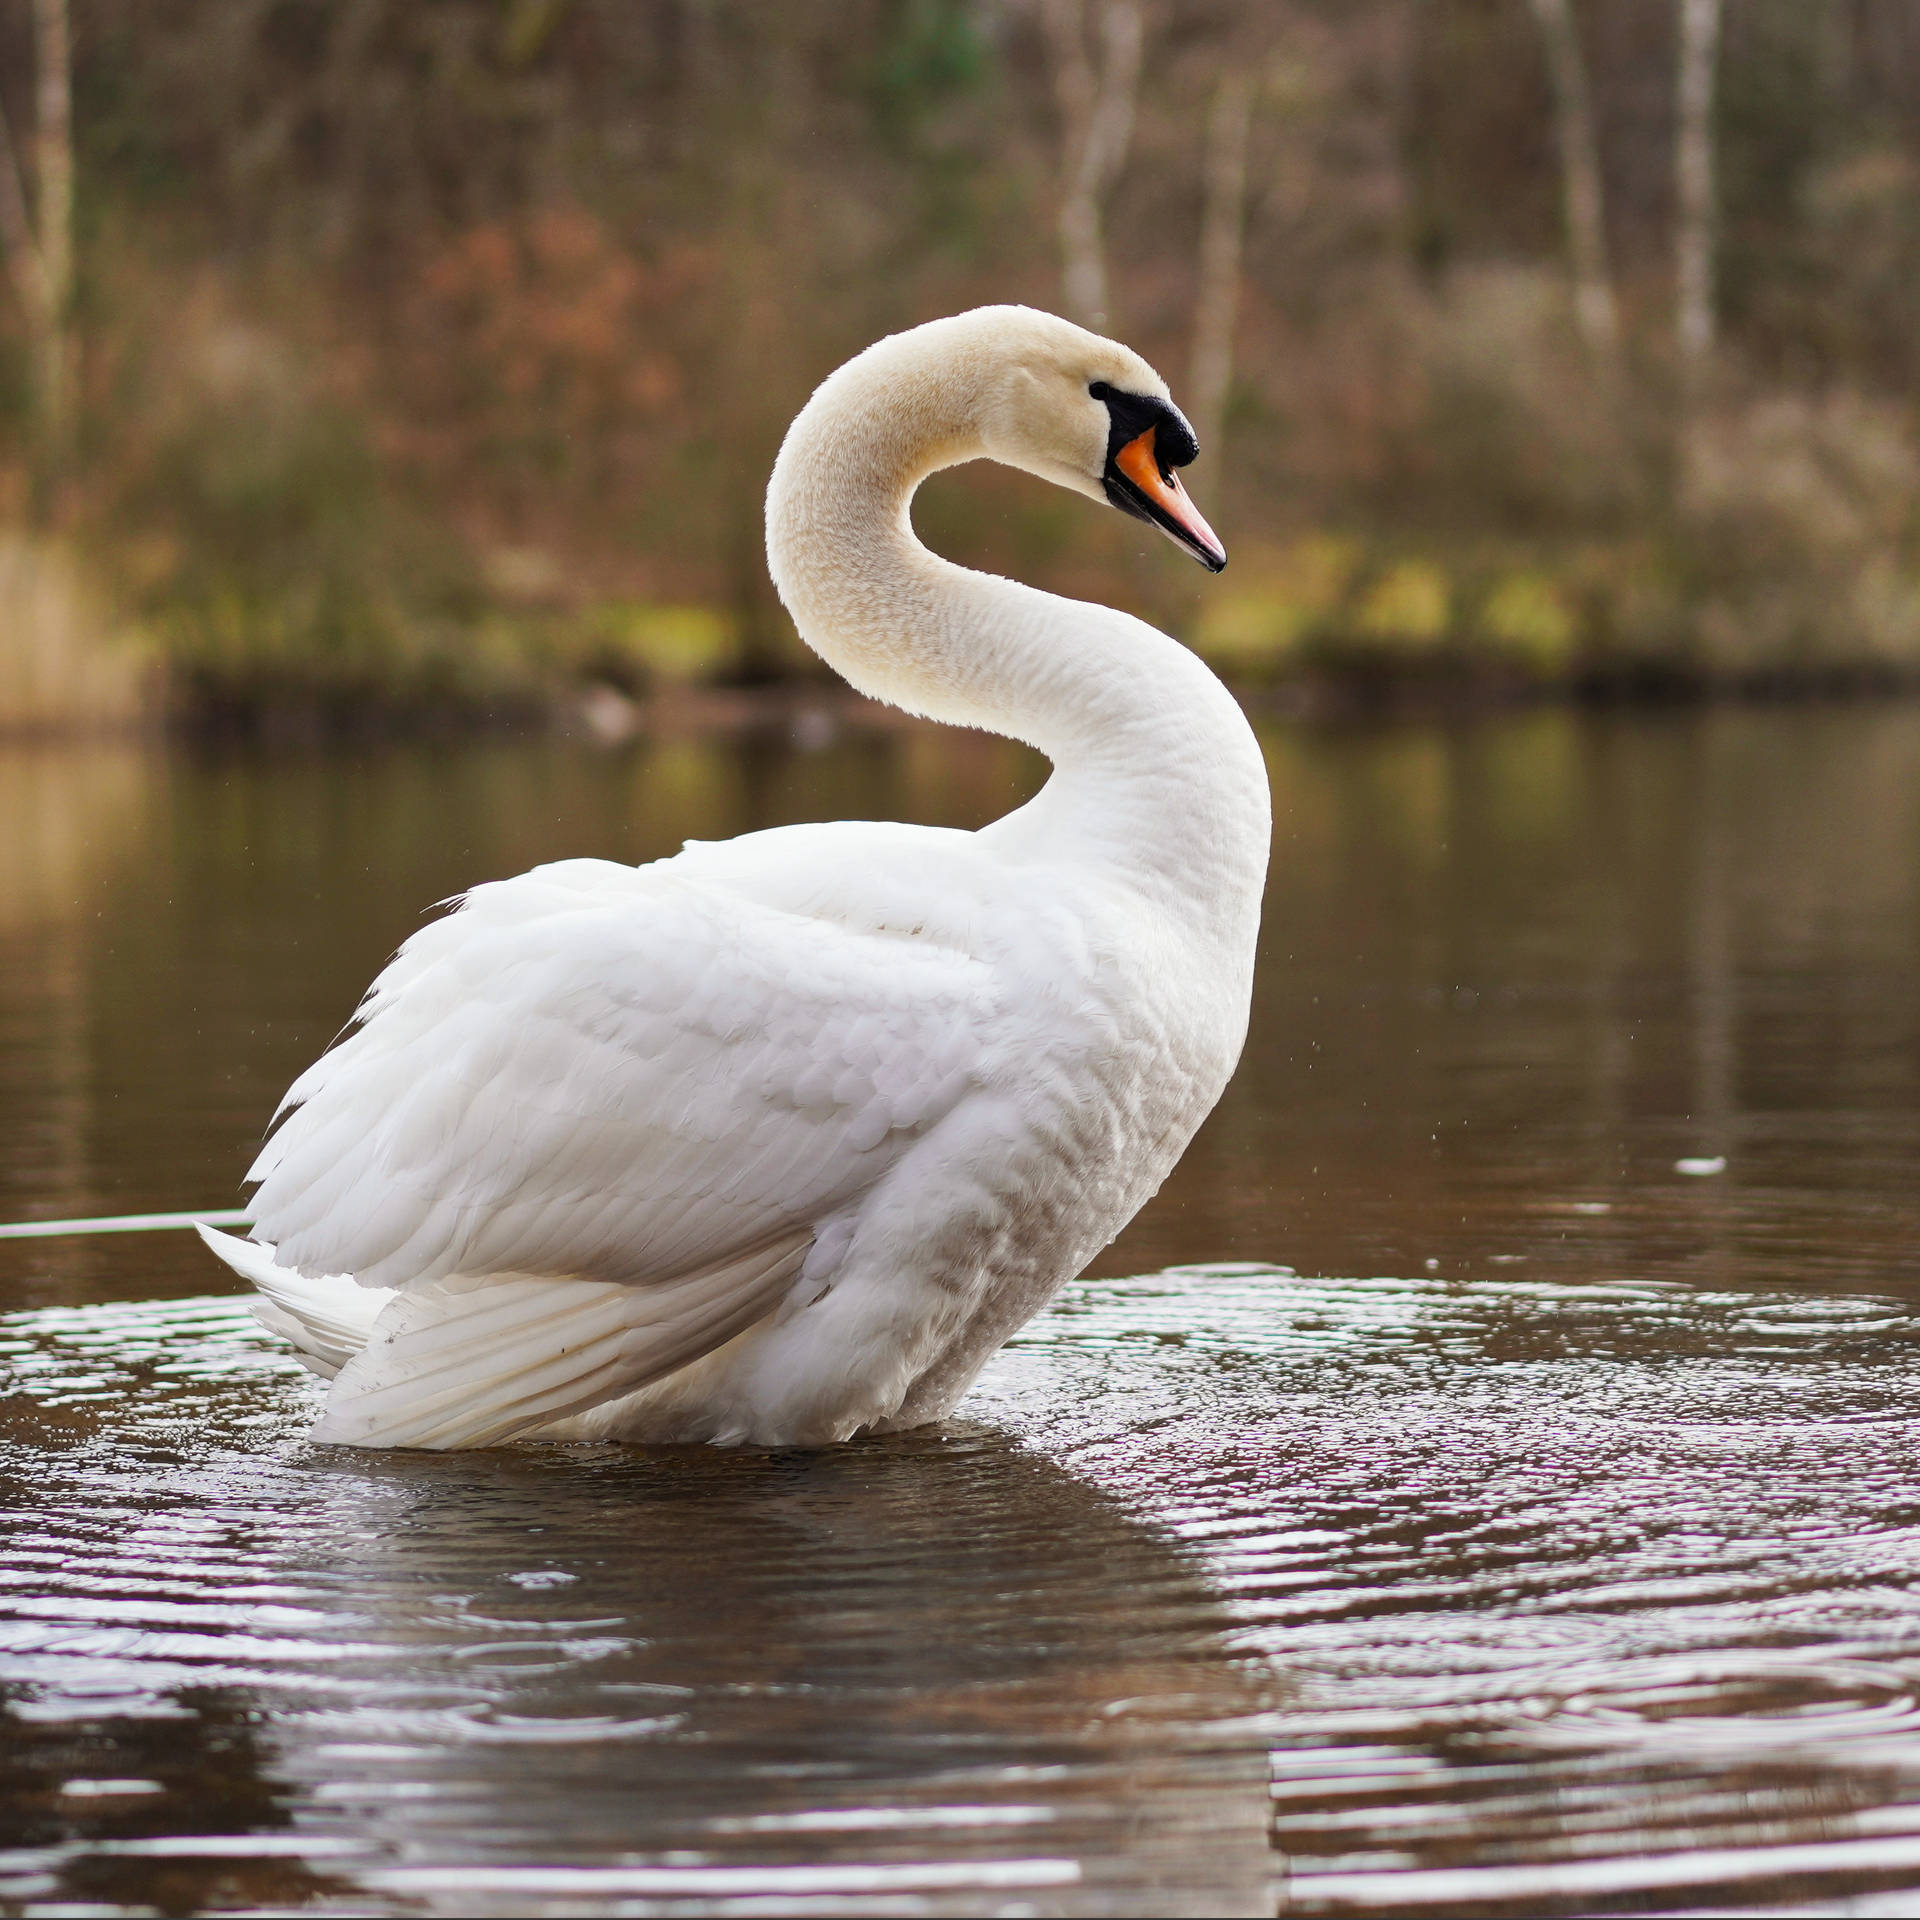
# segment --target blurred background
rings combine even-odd
[[[944,476],[923,499],[922,530],[953,556],[1135,608],[1182,635],[1240,684],[1303,700],[1436,688],[1492,694],[1891,685],[1920,675],[1914,392],[1920,369],[1920,12],[1895,0],[783,0],[1,0],[0,726],[55,728],[155,713],[222,729],[319,732],[565,714],[617,735],[663,690],[761,686],[812,673],[765,581],[759,502],[779,433],[817,379],[877,334],[984,301],[1040,303],[1128,339],[1163,368],[1200,428],[1197,487],[1235,556],[1217,588],[1134,525],[1007,473]]]
[[[1138,523],[1003,468],[937,476],[916,513],[952,557],[1137,611],[1196,646],[1248,700],[1272,782],[1276,829],[1247,1050],[1234,1083],[1161,1194],[992,1368],[958,1438],[805,1459],[331,1458],[300,1443],[309,1403],[213,1290],[240,1284],[185,1232],[0,1238],[0,1907],[29,1912],[586,1910],[824,1908],[977,1913],[1033,1885],[1036,1911],[1152,1911],[1239,1868],[1270,1812],[1292,1913],[1911,1912],[1920,1856],[1920,1237],[1920,700],[1829,696],[1920,691],[1920,3],[1875,0],[0,0],[0,1224],[232,1205],[279,1097],[437,900],[554,857],[636,860],[790,821],[876,817],[976,828],[1034,793],[1047,767],[1017,743],[856,708],[796,641],[765,578],[760,501],[779,435],[817,381],[880,333],[985,301],[1034,301],[1130,340],[1166,373],[1205,449],[1191,480],[1234,555],[1215,581]],[[1266,1733],[1247,1804],[1214,1762]],[[1087,1862],[1084,1908],[1020,1873]],[[1273,1711],[1226,1689],[1273,1660]]]

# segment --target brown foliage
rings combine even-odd
[[[832,364],[883,331],[988,299],[1059,304],[1063,121],[1038,0],[547,0],[504,8],[496,0],[76,0],[87,508],[123,552],[171,551],[148,596],[185,595],[227,634],[276,605],[276,657],[375,657],[423,606],[451,632],[499,610],[667,600],[725,608],[762,667],[778,658],[757,529],[763,479],[785,421]],[[1596,369],[1573,324],[1551,80],[1535,13],[1517,0],[1159,0],[1148,9],[1132,138],[1101,211],[1114,326],[1178,379],[1189,363],[1208,199],[1206,127],[1225,72],[1249,75],[1239,299],[1209,307],[1235,322],[1212,492],[1229,545],[1283,557],[1321,533],[1353,545],[1356,631],[1378,583],[1447,578],[1445,605],[1572,608],[1598,658],[1618,630],[1683,648],[1708,607],[1760,605],[1773,567],[1793,572],[1810,607],[1850,568],[1892,606],[1915,562],[1899,461],[1845,484],[1887,491],[1841,538],[1823,507],[1777,532],[1793,477],[1852,418],[1908,445],[1920,360],[1909,297],[1920,250],[1920,35],[1909,0],[1748,0],[1729,10],[1717,87],[1717,360],[1698,445],[1718,479],[1690,505],[1676,448],[1672,342],[1673,0],[1572,0],[1621,330],[1617,367]],[[936,488],[922,522],[956,554],[1182,621],[1199,585],[1131,528],[1011,482]],[[21,338],[0,337],[0,468],[21,467]],[[24,114],[25,0],[0,0],[0,106]],[[205,376],[225,341],[251,341],[238,385]]]
[[[712,250],[690,242],[670,246],[650,261],[619,241],[604,222],[577,206],[561,205],[475,224],[446,238],[412,276],[394,319],[383,406],[386,447],[442,496],[458,493],[476,472],[490,475],[504,496],[504,512],[524,522],[597,514],[596,504],[617,498],[631,510],[661,484],[662,449],[686,429],[697,318],[714,277]]]

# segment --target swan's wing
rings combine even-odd
[[[474,890],[461,909],[416,934],[371,989],[354,1030],[293,1085],[285,1117],[255,1163],[254,1230],[281,1266],[309,1275],[350,1273],[364,1286],[414,1285],[452,1274],[569,1275],[645,1286],[712,1270],[797,1232],[866,1188],[976,1080],[999,1015],[993,971],[960,951],[773,909],[664,865],[637,869],[576,860]]]
[[[803,1230],[662,1285],[643,1287],[596,1280],[509,1276],[473,1281],[455,1277],[426,1281],[387,1296],[363,1349],[342,1366],[312,1437],[317,1441],[364,1446],[443,1449],[490,1446],[515,1439],[644,1387],[718,1347],[772,1310],[800,1270],[810,1237]]]
[[[803,1265],[811,1235],[804,1230],[661,1286],[509,1275],[479,1280],[441,1279],[398,1290],[361,1288],[345,1275],[311,1278],[276,1264],[269,1247],[197,1225],[207,1247],[260,1291],[251,1309],[262,1325],[289,1341],[303,1365],[334,1384],[313,1438],[349,1445],[443,1449],[498,1444],[643,1388],[743,1331],[775,1306]]]
[[[252,1303],[252,1312],[262,1325],[290,1342],[304,1365],[323,1378],[333,1379],[346,1362],[366,1346],[379,1312],[393,1296],[387,1290],[359,1288],[346,1275],[306,1276],[277,1265],[272,1248],[196,1223],[196,1231],[210,1250],[257,1289],[261,1297]]]

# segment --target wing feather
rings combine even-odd
[[[253,1170],[255,1232],[282,1266],[307,1274],[352,1273],[364,1286],[411,1286],[456,1273],[566,1275],[658,1286],[806,1228],[873,1182],[907,1142],[943,1116],[984,1069],[999,1010],[993,969],[954,948],[860,931],[810,914],[780,910],[663,864],[637,869],[577,860],[476,889],[459,909],[417,933],[372,986],[349,1033],[298,1080]]]
[[[311,1279],[276,1265],[268,1248],[197,1223],[196,1230],[209,1249],[257,1288],[260,1296],[251,1308],[259,1322],[291,1342],[303,1363],[328,1380],[366,1344],[378,1315],[390,1295],[356,1287],[344,1274]]]
[[[451,1448],[501,1444],[650,1384],[720,1345],[768,1313],[799,1271],[811,1235],[794,1233],[666,1285],[642,1289],[616,1282],[510,1275],[475,1281],[454,1277],[420,1283],[395,1294],[381,1310],[364,1348],[341,1367],[313,1435],[316,1441],[380,1447]]]

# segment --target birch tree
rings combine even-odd
[[[1576,323],[1588,347],[1601,357],[1611,357],[1618,344],[1618,312],[1609,262],[1604,213],[1604,191],[1585,65],[1571,0],[1529,0],[1545,52],[1555,110],[1555,127],[1560,160],[1563,212],[1573,284]]]
[[[71,43],[67,0],[33,0],[34,62],[33,198],[30,206],[12,133],[0,111],[0,246],[4,246],[7,274],[26,320],[30,352],[33,406],[45,478],[56,479],[66,464],[72,436],[73,374],[70,331],[73,278],[73,159],[71,125]]]
[[[1716,332],[1714,273],[1715,180],[1713,125],[1716,66],[1722,9],[1721,0],[1679,0],[1676,94],[1676,214],[1675,237],[1676,331],[1683,374],[1689,389],[1696,388],[1711,356]]]
[[[1250,62],[1231,61],[1216,83],[1208,121],[1204,177],[1204,202],[1189,382],[1194,421],[1202,448],[1212,451],[1204,490],[1217,499],[1221,486],[1223,425],[1234,365],[1234,338],[1240,295],[1248,151],[1256,84]]]
[[[1132,136],[1144,34],[1143,0],[1042,0],[1040,15],[1050,57],[1061,128],[1060,200],[1057,227],[1062,257],[1064,302],[1071,317],[1097,331],[1109,328],[1110,300],[1103,234],[1104,202],[1126,159]]]

